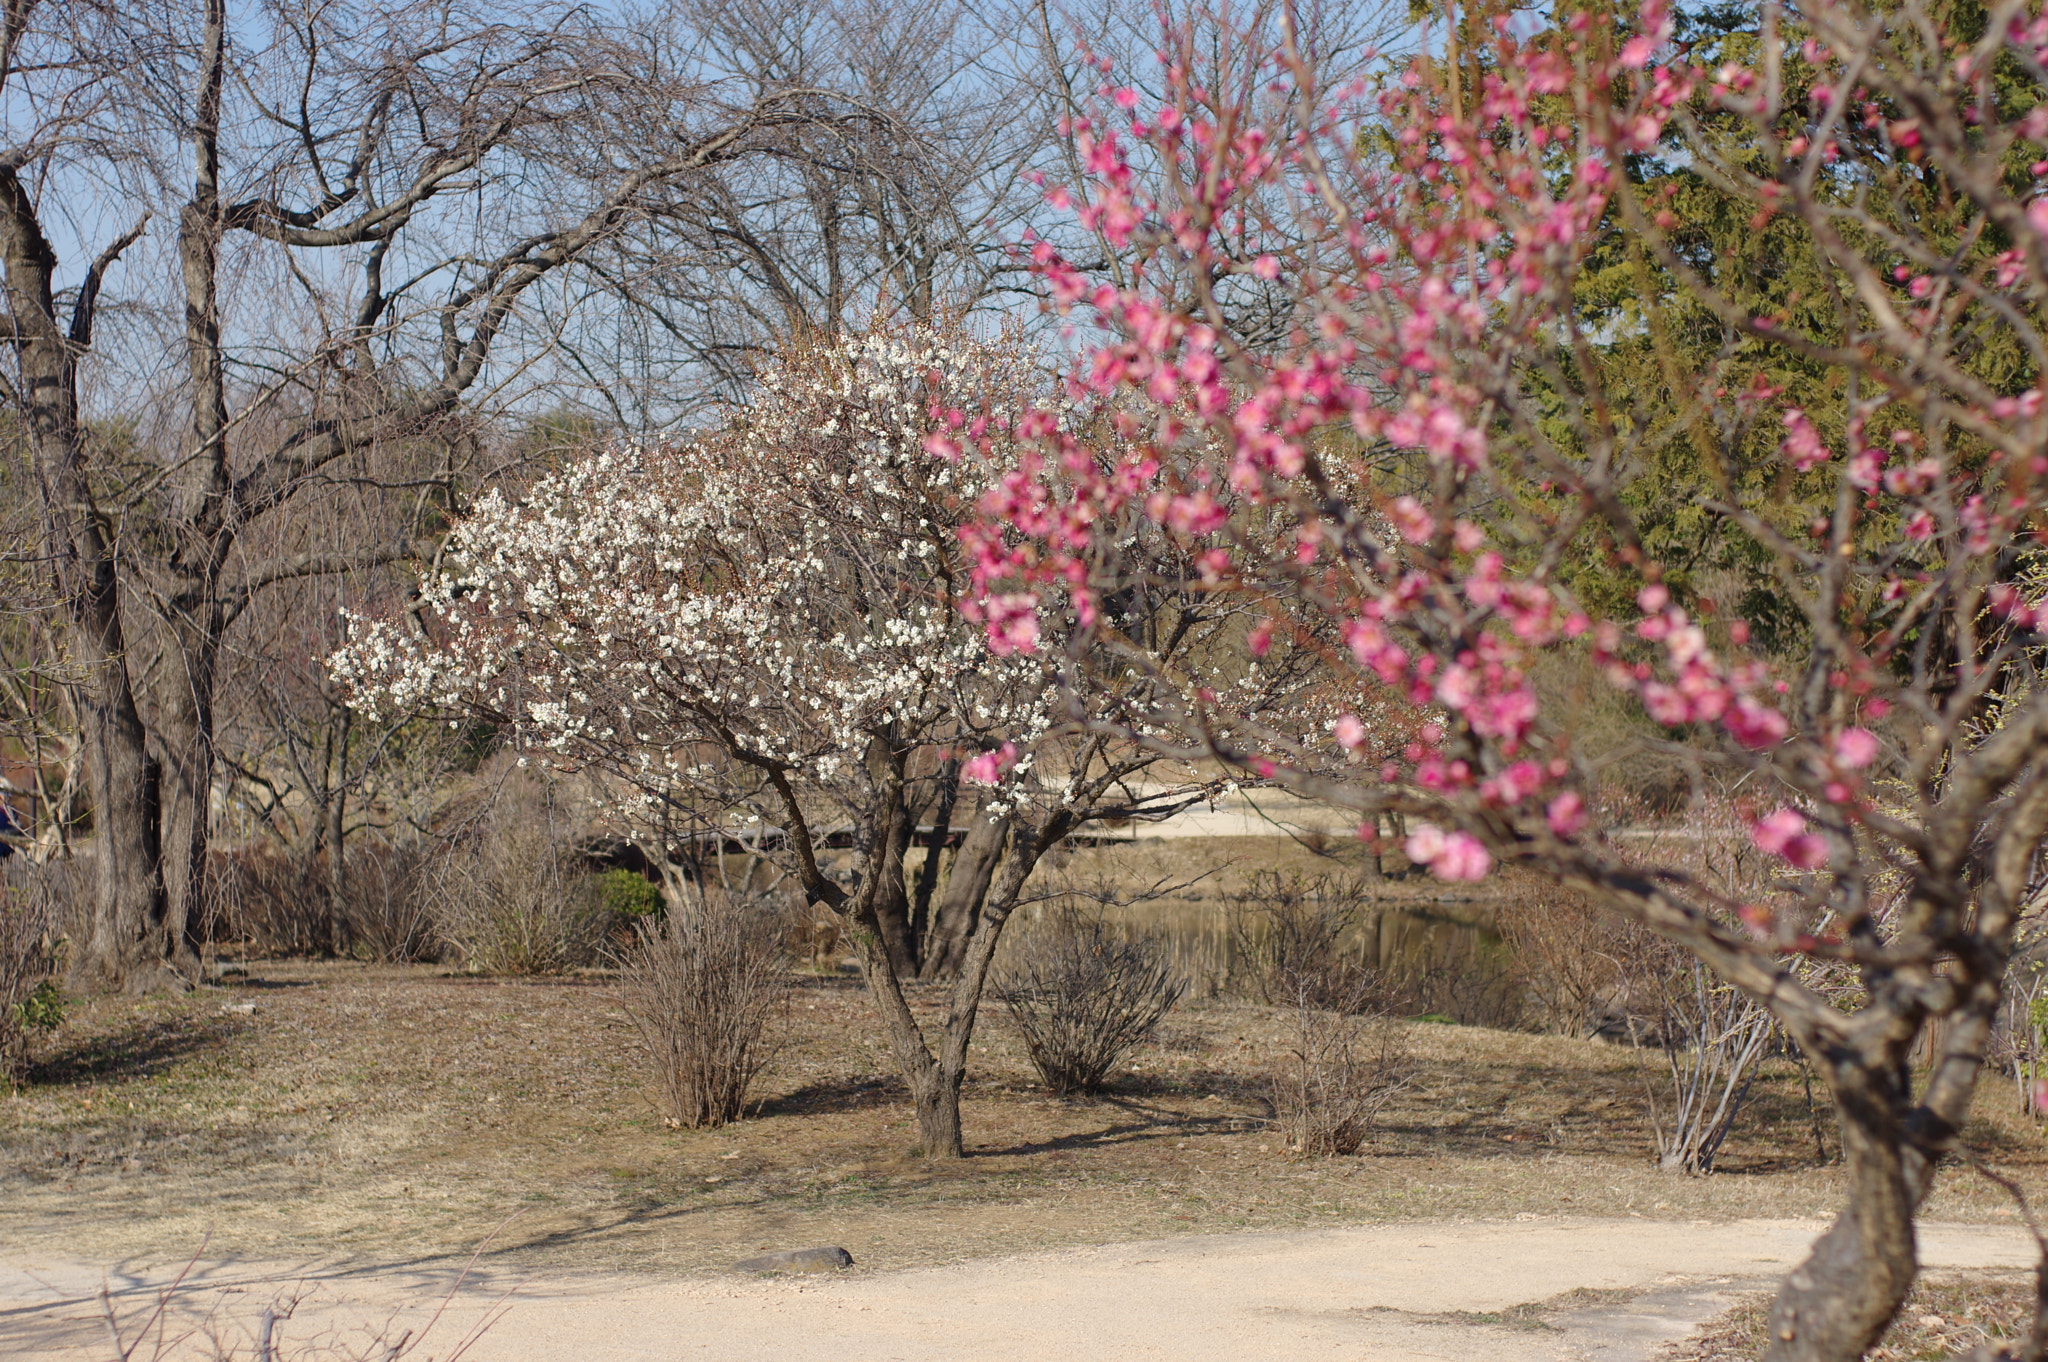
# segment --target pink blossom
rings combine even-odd
[[[1476,881],[1484,878],[1491,869],[1491,857],[1477,839],[1462,831],[1445,832],[1431,824],[1421,824],[1411,833],[1404,844],[1404,851],[1412,862],[1429,866],[1433,876],[1448,881]]]
[[[969,782],[984,785],[996,785],[1017,763],[1019,752],[1015,743],[1006,741],[1000,748],[980,753],[961,767],[961,778]]]
[[[1568,838],[1576,835],[1586,826],[1587,818],[1584,801],[1578,793],[1566,790],[1550,801],[1546,811],[1546,818],[1551,831],[1560,838]]]
[[[1874,489],[1879,485],[1882,469],[1888,453],[1880,448],[1870,447],[1862,450],[1850,460],[1848,474],[1851,485],[1863,489]]]
[[[1878,739],[1868,730],[1861,727],[1852,727],[1842,731],[1835,739],[1834,752],[1836,759],[1843,765],[1853,769],[1861,769],[1871,764],[1879,753]]]
[[[1744,696],[1737,699],[1723,719],[1724,725],[1736,741],[1756,751],[1775,746],[1784,740],[1790,726],[1780,711]]]
[[[1431,864],[1442,854],[1445,843],[1445,836],[1442,830],[1432,824],[1419,824],[1404,841],[1404,853],[1413,862],[1420,864]]]
[[[1435,521],[1414,497],[1403,496],[1394,500],[1388,507],[1388,516],[1404,539],[1411,543],[1425,543],[1435,532]]]
[[[1334,735],[1338,744],[1348,751],[1355,751],[1364,746],[1367,735],[1364,724],[1353,714],[1346,713],[1337,719],[1334,726]]]
[[[999,655],[1030,652],[1035,649],[1039,637],[1038,602],[1033,595],[1026,593],[1012,593],[993,597],[986,604],[986,628],[991,652]]]
[[[1783,855],[1788,845],[1796,838],[1804,834],[1807,826],[1805,818],[1795,810],[1781,809],[1755,822],[1752,828],[1752,839],[1756,846],[1768,854]]]
[[[1754,823],[1752,830],[1752,839],[1757,847],[1768,854],[1780,856],[1799,868],[1814,869],[1827,861],[1827,849],[1824,840],[1808,833],[1806,819],[1794,809],[1781,809]]]
[[[1830,452],[1821,440],[1817,432],[1800,409],[1794,408],[1787,411],[1782,421],[1787,432],[1781,444],[1781,452],[1802,472],[1808,471],[1830,458]]]

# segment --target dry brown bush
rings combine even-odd
[[[1305,997],[1316,1007],[1345,1013],[1374,1009],[1383,1001],[1377,975],[1355,951],[1347,951],[1341,939],[1357,924],[1363,892],[1358,882],[1325,875],[1306,875],[1263,871],[1255,873],[1245,889],[1231,896],[1227,907],[1233,964],[1241,974],[1240,989],[1269,1005],[1293,1005]]]
[[[1187,990],[1189,981],[1174,968],[1163,945],[1150,937],[1121,932],[1094,914],[1069,905],[1045,918],[1021,938],[995,987],[1024,1041],[1031,1061],[1048,1089],[1056,1094],[1097,1092],[1115,1065],[1133,1048],[1147,1039]]]
[[[784,947],[789,915],[781,899],[695,885],[657,921],[637,923],[637,941],[620,966],[620,1000],[647,1047],[666,1120],[688,1128],[718,1127],[740,1118],[751,1085],[774,1054],[770,1027],[787,1002],[789,958]]]
[[[274,958],[322,955],[334,951],[389,964],[436,959],[443,945],[433,920],[433,848],[420,840],[393,842],[364,833],[348,847],[337,926],[326,853],[303,859],[264,845],[209,852],[204,941],[233,945],[245,955]]]
[[[406,963],[438,959],[444,943],[433,916],[433,861],[431,845],[418,839],[393,843],[375,839],[361,841],[346,853],[342,914],[353,955],[385,963]]]
[[[38,867],[17,854],[0,863],[0,1084],[12,1088],[20,1082],[25,1072],[29,1039],[36,1020],[31,1004],[38,987],[50,979],[54,968],[50,941],[60,905],[45,870],[56,876],[68,873],[67,866]]]
[[[1646,928],[1600,910],[1580,892],[1532,879],[1519,883],[1496,910],[1496,925],[1511,954],[1514,978],[1537,1025],[1578,1040],[1604,1034],[1639,1042],[1656,1037],[1662,1028],[1660,979],[1675,963],[1670,947]]]
[[[320,953],[328,943],[328,897],[317,866],[292,857],[271,846],[260,845],[210,851],[207,859],[202,938],[210,943],[233,943],[245,954],[268,957],[302,956]]]
[[[1387,1104],[1410,1083],[1414,1071],[1397,1025],[1384,1015],[1348,1014],[1316,1006],[1306,989],[1297,994],[1292,1011],[1291,1044],[1269,1081],[1278,1128],[1292,1150],[1309,1155],[1346,1155],[1358,1152]]]
[[[425,893],[434,931],[471,971],[514,974],[546,974],[594,964],[604,950],[612,924],[594,876],[570,842],[575,824],[559,790],[551,782],[508,780],[451,825],[433,859]]]

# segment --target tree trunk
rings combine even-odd
[[[1856,1362],[1878,1341],[1911,1288],[1917,1269],[1914,1213],[1919,1198],[1905,1162],[1894,1097],[1885,1084],[1870,1079],[1876,1068],[1859,1066],[1837,1080],[1837,1100],[1847,1177],[1847,1204],[1831,1228],[1815,1244],[1806,1260],[1788,1276],[1770,1308],[1768,1362]]]
[[[154,736],[164,773],[162,819],[163,959],[188,981],[198,978],[205,907],[207,853],[210,844],[212,779],[214,771],[214,681],[219,629],[217,611],[199,607],[197,620],[174,617],[169,623],[176,643],[170,673],[162,687]]]
[[[912,930],[904,863],[915,822],[915,815],[899,792],[898,805],[890,821],[889,833],[871,853],[872,861],[869,873],[877,878],[872,910],[876,926],[898,979],[918,978],[919,961],[918,944]]]
[[[24,417],[44,511],[46,551],[64,603],[68,639],[80,679],[75,691],[93,823],[95,886],[92,920],[71,971],[75,986],[146,988],[158,980],[165,955],[164,902],[159,859],[159,807],[147,736],[127,666],[128,648],[113,538],[88,480],[78,414],[76,360],[90,342],[90,287],[82,289],[68,330],[59,321],[52,290],[57,258],[40,226],[33,200],[13,169],[0,166],[0,260],[4,260],[6,297],[19,361]]]
[[[960,1097],[965,1068],[933,1064],[913,1086],[913,1104],[919,1130],[919,1151],[924,1158],[936,1160],[964,1158]]]
[[[330,722],[340,729],[334,740],[335,754],[327,803],[322,812],[327,824],[325,840],[328,848],[326,898],[326,950],[335,957],[346,956],[352,944],[347,905],[347,869],[345,857],[345,817],[347,786],[348,752],[354,712],[340,707],[338,719]]]
[[[954,855],[945,890],[925,944],[920,977],[926,981],[958,978],[1011,829],[1008,818],[987,818],[977,811],[959,848]]]
[[[938,780],[937,806],[933,818],[933,825],[915,883],[910,912],[910,931],[921,965],[931,954],[931,902],[938,883],[941,856],[947,844],[959,787],[959,759],[950,756],[943,764]]]
[[[207,0],[193,126],[194,177],[192,195],[182,209],[177,238],[184,298],[186,364],[190,388],[189,452],[173,503],[175,533],[169,574],[177,586],[166,611],[172,661],[157,699],[157,738],[166,770],[164,825],[165,950],[173,966],[189,979],[198,977],[215,754],[214,708],[218,658],[226,621],[220,595],[220,576],[233,530],[224,442],[227,412],[216,287],[220,233],[218,140],[226,47],[225,0]]]

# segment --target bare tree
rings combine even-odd
[[[791,339],[957,317],[994,301],[1003,280],[1022,274],[1012,250],[1041,205],[1026,172],[1044,156],[1054,134],[1034,95],[1040,81],[1012,5],[974,6],[957,0],[903,7],[868,0],[684,0],[627,21],[647,49],[737,101],[789,87],[834,94],[806,96],[801,106],[835,111],[792,130],[761,156],[725,163],[683,183],[593,260],[616,301],[565,339],[605,416],[628,428],[662,424],[706,401],[741,397],[761,360]]]
[[[535,291],[650,212],[671,185],[753,157],[800,125],[834,120],[836,104],[816,91],[760,85],[736,93],[689,76],[569,7],[488,19],[451,0],[374,9],[279,0],[230,16],[224,0],[185,13],[119,2],[39,5],[30,0],[0,17],[0,75],[10,126],[0,169],[0,252],[13,351],[4,391],[37,474],[41,518],[33,558],[65,623],[98,851],[97,914],[75,963],[83,978],[137,989],[192,969],[218,739],[216,707],[224,637],[254,597],[274,584],[406,558],[435,523],[431,513],[384,543],[326,543],[252,534],[322,486],[452,483],[481,413],[513,399],[548,341]]]

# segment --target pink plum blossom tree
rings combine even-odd
[[[2034,683],[2048,610],[2024,574],[2044,551],[2048,255],[2048,20],[2021,3],[1766,3],[1713,70],[1677,41],[1663,0],[1633,15],[1565,7],[1539,32],[1502,21],[1460,68],[1422,56],[1377,87],[1323,88],[1293,45],[1239,47],[1247,81],[1198,81],[1194,31],[1166,31],[1167,99],[1141,100],[1107,73],[1098,106],[1075,127],[1087,175],[1056,192],[1135,257],[1124,280],[1097,284],[1044,242],[1029,248],[1052,304],[1093,337],[1067,399],[1099,404],[1096,422],[1038,422],[968,533],[995,653],[1051,647],[1007,623],[1053,607],[1073,614],[1064,684],[1091,731],[1352,809],[1369,837],[1388,812],[1407,818],[1406,854],[1446,881],[1479,880],[1504,863],[1554,878],[1672,939],[1767,1008],[1823,1074],[1841,1122],[1848,1202],[1772,1305],[1770,1358],[1854,1359],[1877,1341],[1916,1277],[1915,1216],[1962,1136],[2019,923],[2041,905],[2048,812],[2048,694]],[[1536,679],[1553,662],[1639,704],[1658,753],[1706,795],[1739,789],[1756,847],[1780,867],[1766,892],[1744,898],[1609,834],[1597,755],[1575,739],[1572,701]],[[1115,614],[1123,594],[1161,588],[1123,549],[1148,534],[1173,542],[1192,571],[1171,587],[1256,614],[1236,657],[1168,667]],[[1676,182],[1659,164],[1796,241],[1819,286],[1782,307],[1751,311],[1733,263],[1701,257]],[[1370,751],[1356,713],[1313,725],[1244,704],[1221,669],[1292,665],[1297,653],[1406,706],[1391,752]],[[1791,617],[1767,636],[1733,607],[1746,582],[1684,577],[1646,546],[1634,506],[1692,495]],[[1251,348],[1229,323],[1233,288],[1282,286],[1297,322],[1282,344]],[[1634,262],[1635,312],[1590,316],[1578,289],[1602,249]],[[1678,314],[1704,319],[1706,368],[1679,369],[1668,328]],[[1698,490],[1640,481],[1675,446],[1704,469]],[[1660,365],[1649,382],[1621,382],[1612,356],[1637,338]],[[1765,371],[1773,364],[1807,374],[1800,406]],[[1150,688],[1115,690],[1130,667],[1149,666]]]

